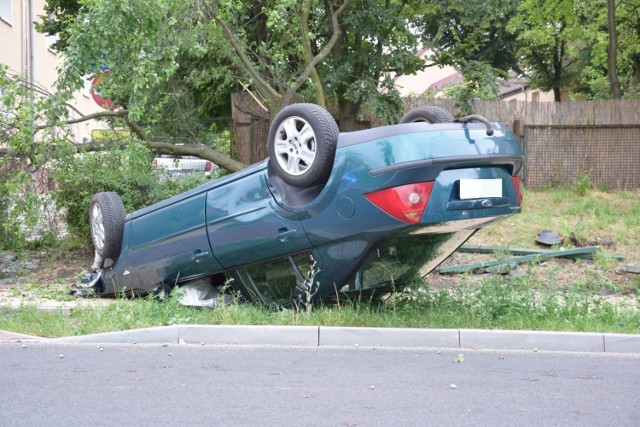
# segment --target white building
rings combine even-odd
[[[443,97],[446,86],[459,83],[463,81],[462,75],[452,66],[444,66],[444,67],[433,65],[429,58],[431,50],[425,48],[418,52],[418,56],[423,59],[429,66],[413,75],[403,75],[394,77],[394,83],[399,92],[402,97],[422,95],[426,92],[432,93],[434,97]],[[500,97],[502,101],[513,101],[511,100],[534,102],[541,102],[554,101],[553,92],[544,92],[537,89],[531,89],[523,79],[513,79],[500,88]]]
[[[0,0],[0,64],[8,66],[11,71],[22,76],[28,84],[40,86],[51,92],[57,76],[57,68],[62,62],[61,56],[49,48],[55,41],[55,37],[49,37],[37,32],[34,25],[44,14],[45,0]],[[84,114],[90,114],[102,109],[93,100],[91,96],[89,81],[82,93],[78,93],[71,102],[73,106]],[[91,130],[97,126],[95,122],[89,121],[72,126],[76,141],[80,142],[91,134]],[[72,112],[71,118],[77,118],[77,114]]]

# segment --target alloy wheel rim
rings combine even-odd
[[[105,237],[104,224],[104,219],[102,211],[98,204],[94,204],[91,211],[91,228],[93,240],[96,247],[101,250],[104,246]]]
[[[316,136],[310,124],[305,120],[296,116],[286,118],[281,122],[276,131],[274,145],[276,159],[281,168],[290,175],[298,176],[306,173],[315,161],[317,154],[317,147]]]

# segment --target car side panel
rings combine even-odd
[[[221,271],[222,267],[213,256],[206,233],[205,218],[205,192],[152,211],[146,215],[131,219],[126,225],[125,238],[125,250],[110,278],[116,282],[115,290],[137,290],[150,292],[154,285],[161,283],[172,285],[177,282]]]
[[[224,268],[232,268],[239,265],[265,260],[287,254],[309,249],[311,245],[298,219],[287,219],[277,214],[276,209],[281,210],[274,201],[266,185],[265,172],[261,171],[236,180],[233,184],[212,189],[207,194],[206,208],[207,230],[211,247],[215,257]]]

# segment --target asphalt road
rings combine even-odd
[[[524,425],[557,426],[586,425],[640,426],[640,355],[495,351],[439,351],[435,350],[314,347],[268,347],[189,345],[114,345],[0,342],[0,425],[5,426],[158,426],[162,425],[219,426],[509,426]]]

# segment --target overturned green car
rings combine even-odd
[[[289,307],[342,295],[358,295],[393,291],[417,275],[427,275],[481,227],[520,212],[522,203],[518,173],[523,163],[523,153],[513,133],[499,123],[491,123],[477,115],[456,120],[446,111],[433,107],[422,107],[407,113],[400,124],[341,134],[332,116],[321,107],[311,104],[294,104],[283,109],[272,122],[268,139],[270,159],[128,215],[116,193],[96,193],[90,205],[91,232],[95,248],[94,275],[91,285],[98,295],[163,293],[174,287],[203,281],[215,287],[230,285],[249,299],[269,305]]]

